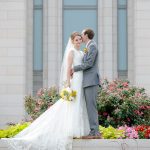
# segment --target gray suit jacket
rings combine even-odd
[[[75,72],[83,70],[83,87],[93,86],[95,85],[99,85],[99,75],[98,71],[99,73],[98,66],[98,51],[96,43],[94,41],[90,41],[90,42],[87,46],[88,52],[84,55],[83,62],[81,65],[75,66],[74,65],[74,70]]]

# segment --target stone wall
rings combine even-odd
[[[24,113],[24,105],[23,98],[25,94],[25,77],[26,69],[25,71],[26,65],[25,61],[26,49],[26,9],[25,0],[0,0],[0,128],[4,126],[7,122],[16,122],[20,121],[23,117]]]

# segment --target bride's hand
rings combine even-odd
[[[67,87],[70,87],[70,83],[67,83]]]
[[[65,88],[70,87],[70,81],[68,79],[65,83]]]

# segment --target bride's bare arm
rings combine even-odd
[[[73,51],[70,51],[67,59],[67,85],[70,87],[71,71],[73,62]]]

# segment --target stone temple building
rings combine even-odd
[[[149,93],[150,89],[150,0],[0,0],[0,128],[4,127],[7,122],[18,122],[24,118],[26,114],[24,107],[24,96],[30,94],[34,95],[39,88],[44,87],[49,87],[54,85],[58,85],[60,69],[65,46],[71,33],[76,30],[80,32],[85,28],[92,28],[95,32],[95,41],[97,42],[99,51],[99,65],[101,78],[107,78],[111,80],[118,78],[123,79],[129,79],[133,85],[141,86],[146,88]]]

